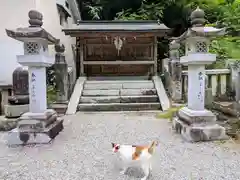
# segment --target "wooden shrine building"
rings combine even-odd
[[[140,21],[80,21],[78,24],[63,30],[66,35],[70,35],[72,37],[76,37],[76,42],[77,50],[76,55],[77,77],[82,76],[92,77],[93,76],[147,76],[150,72],[155,75],[157,72],[157,37],[161,37],[166,36],[166,34],[170,29],[163,24],[158,23],[158,21],[147,21],[144,20]]]

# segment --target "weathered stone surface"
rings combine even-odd
[[[120,80],[112,81],[93,81],[89,80],[85,82],[83,92],[79,102],[78,110],[83,111],[129,111],[134,110],[132,111],[139,110],[157,110],[161,108],[159,101],[153,81],[143,81],[139,80],[119,81]],[[151,87],[150,89],[143,87]]]
[[[190,126],[185,123],[178,118],[179,117],[174,117],[173,120],[173,128],[177,133],[182,135],[182,136],[186,141],[193,142],[206,141],[223,140],[228,139],[228,136],[226,135],[225,128],[217,124],[201,124],[197,123],[193,124]]]
[[[80,103],[120,103],[120,96],[103,96],[89,97],[83,96],[82,98],[81,96]]]
[[[48,40],[48,43],[51,44],[55,44],[59,42],[59,39],[57,39],[50,34],[44,29],[40,27],[28,27],[24,28],[18,28],[14,30],[6,29],[6,32],[8,36],[14,39],[21,41],[26,38],[40,38]]]
[[[165,89],[162,82],[161,78],[158,76],[154,76],[153,79],[154,85],[156,89],[157,94],[159,98],[159,100],[161,104],[162,110],[164,111],[169,109],[171,105]]]
[[[23,129],[21,130],[18,128],[16,128],[9,132],[7,136],[6,135],[7,144],[11,146],[12,145],[17,145],[36,144],[41,144],[48,143],[58,135],[63,129],[63,120],[62,118],[58,118],[58,120],[53,123],[42,131],[40,132],[35,132],[28,130]]]
[[[156,89],[121,89],[120,91],[120,95],[123,96],[128,96],[132,95],[136,96],[145,95],[156,95],[157,91],[156,93]]]
[[[29,111],[29,104],[24,104],[26,105],[5,105],[4,107],[4,111],[5,117],[9,118],[13,118],[17,117],[15,118],[22,116],[20,115]]]
[[[56,86],[56,91],[57,95],[56,97],[56,101],[60,103],[66,102],[68,99],[68,90],[69,86],[68,77],[68,65],[65,59],[64,50],[65,52],[65,46],[62,44],[56,44],[55,47],[56,54],[55,55],[55,65],[54,63],[55,74],[56,80],[55,78]]]
[[[53,109],[59,114],[65,114],[66,111],[68,106],[68,103],[53,103],[49,105],[49,108]]]
[[[122,88],[122,84],[121,83],[109,84],[101,84],[89,83],[91,84],[87,83],[84,85],[84,89],[87,90],[105,90],[116,89],[120,89]]]
[[[29,21],[30,27],[40,27],[43,25],[42,18],[43,20],[43,15],[39,12],[35,10],[30,10],[28,14],[29,18]]]
[[[118,96],[119,94],[119,90],[84,90],[82,94],[84,96]]]
[[[8,98],[8,101],[10,105],[22,105],[29,104],[29,95],[14,95],[16,96],[12,96]]]
[[[156,95],[144,95],[146,96],[142,95],[144,96],[121,96],[121,100],[119,100],[123,103],[146,103],[155,102],[159,102],[158,96]]]
[[[106,104],[106,103],[104,104],[79,104],[78,109],[81,111],[131,111],[148,110],[160,110],[161,106],[160,103],[110,103]]]
[[[152,82],[138,83],[134,82],[136,83],[123,83],[123,89],[153,89],[154,88],[154,84]]]
[[[239,117],[240,115],[240,105],[236,102],[213,102],[213,109],[217,110],[224,113],[225,114],[236,117]]]
[[[16,105],[21,105],[28,104],[29,102],[29,93],[28,86],[29,88],[28,81],[28,71],[26,68],[22,67],[17,67],[14,71],[12,76],[13,86],[13,93],[14,95],[8,98],[8,100],[9,104]]]
[[[17,118],[13,118],[9,119],[4,116],[0,116],[0,131],[9,131],[17,127],[18,120]]]
[[[207,123],[214,122],[216,121],[216,117],[212,112],[208,110],[200,111],[195,111],[190,109],[186,107],[181,108],[178,112],[178,116],[182,119],[188,124],[197,123]]]
[[[214,99],[213,95],[212,94],[212,89],[210,88],[206,88],[205,91],[205,106],[211,108],[212,108],[213,103]]]
[[[240,103],[240,69],[238,73],[237,71],[237,76],[235,86],[236,98],[236,102]]]

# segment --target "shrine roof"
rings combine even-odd
[[[125,21],[121,20],[114,20],[110,21],[79,21],[79,23],[74,25],[71,27],[62,30],[64,31],[66,35],[70,35],[74,33],[81,32],[153,32],[158,33],[171,31],[168,27],[163,24],[158,22],[159,21],[146,20],[142,20],[138,21],[134,20],[129,20]]]

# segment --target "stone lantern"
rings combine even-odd
[[[172,100],[174,100],[176,102],[181,102],[182,98],[182,66],[180,63],[180,59],[179,54],[180,44],[175,41],[172,41],[169,45],[169,50],[170,60],[171,60],[169,65],[172,79]]]
[[[65,49],[64,45],[56,44],[55,47],[56,54],[55,57],[55,62],[54,66],[56,77],[56,84],[57,98],[56,103],[67,103],[68,99],[68,65],[65,59],[64,53]]]
[[[216,123],[216,116],[210,111],[205,108],[205,75],[205,65],[210,64],[216,61],[216,54],[212,54],[208,52],[211,37],[216,36],[222,35],[225,33],[225,29],[219,29],[212,27],[204,27],[205,22],[204,18],[205,14],[203,10],[197,8],[191,15],[191,21],[192,27],[187,30],[184,34],[174,40],[178,43],[185,43],[185,56],[180,58],[180,63],[184,65],[188,66],[188,99],[187,106],[180,109],[177,114],[173,121],[173,128],[183,136],[187,140],[193,142],[200,141],[217,140],[224,139],[227,137],[225,133],[225,128],[221,126]]]
[[[55,38],[44,29],[41,27],[43,23],[42,21],[43,17],[42,14],[32,9],[28,14],[29,18],[29,22],[30,26],[23,28],[18,28],[14,30],[6,30],[7,35],[12,38],[19,41],[23,41],[24,51],[24,55],[18,55],[17,57],[18,63],[24,66],[28,67],[29,91],[29,111],[21,115],[18,122],[17,128],[9,132],[7,139],[9,145],[25,144],[38,143],[47,143],[51,141],[63,128],[63,119],[57,116],[57,113],[51,109],[47,109],[47,99],[46,76],[46,67],[52,66],[54,64],[55,58],[49,56],[48,51],[48,44],[56,44],[60,41]]]

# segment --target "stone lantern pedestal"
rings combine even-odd
[[[193,142],[201,141],[218,140],[226,139],[225,128],[221,126],[216,123],[216,116],[210,111],[205,108],[205,65],[213,63],[217,59],[215,54],[208,53],[209,41],[209,37],[223,34],[224,29],[218,29],[211,27],[204,27],[203,24],[205,22],[204,17],[204,12],[198,8],[192,13],[191,18],[193,27],[188,29],[188,31],[174,41],[181,42],[185,42],[186,55],[180,58],[180,63],[188,66],[188,98],[187,107],[184,107],[178,111],[177,116],[173,120],[173,127],[176,131],[182,135],[182,137],[188,141]]]
[[[18,63],[24,66],[28,66],[29,80],[29,112],[23,114],[19,119],[18,123],[17,128],[9,132],[7,139],[9,145],[15,145],[37,143],[47,143],[51,141],[63,128],[63,119],[57,116],[57,113],[51,109],[47,109],[47,98],[46,75],[46,67],[54,65],[55,58],[48,55],[48,44],[55,44],[59,42],[59,40],[55,38],[45,30],[41,27],[43,23],[42,22],[42,14],[36,11],[29,11],[29,19],[30,27],[24,28],[19,28],[15,30],[6,30],[8,36],[24,43],[24,55],[17,55]]]

